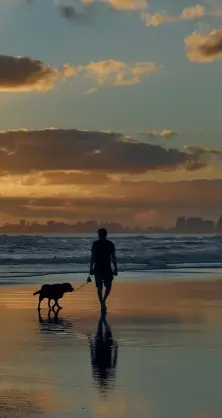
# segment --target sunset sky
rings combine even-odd
[[[80,220],[117,221],[127,225],[172,225],[180,215],[217,219],[222,213],[222,120],[222,0],[207,0],[196,3],[192,0],[60,0],[0,0],[0,212],[0,223],[17,221],[22,218],[44,222],[49,219],[73,222]]]

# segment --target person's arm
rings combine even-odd
[[[91,255],[90,266],[90,275],[93,275],[94,273],[95,256],[94,244],[95,243],[93,243],[91,251]]]
[[[113,244],[112,260],[112,261],[114,268],[114,272],[113,272],[116,277],[118,274],[118,270],[117,261],[115,247]]]

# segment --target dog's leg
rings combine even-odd
[[[40,313],[40,308],[38,311],[39,322],[42,323],[44,322]]]
[[[51,308],[53,311],[54,309],[57,304],[57,302],[56,299],[54,304]]]
[[[57,305],[58,309],[62,309],[62,308],[59,304],[57,299],[56,303],[56,307]]]
[[[43,299],[41,296],[40,294],[39,298],[38,309],[39,312],[41,308],[40,307],[41,303]]]
[[[51,311],[51,304],[50,306],[51,299],[48,299],[48,306]]]

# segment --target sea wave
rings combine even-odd
[[[174,265],[178,268],[185,265],[196,266],[202,265],[204,267],[210,264],[215,265],[222,263],[222,256],[220,252],[216,253],[215,251],[206,250],[201,252],[185,252],[172,251],[169,253],[164,253],[137,255],[118,254],[118,264],[124,268],[133,268],[133,266],[143,267],[148,269],[155,268],[164,268],[171,267]],[[42,266],[79,265],[88,265],[90,261],[90,255],[82,256],[49,256],[45,257],[38,255],[33,257],[25,255],[24,257],[20,256],[6,257],[0,256],[0,266],[23,266],[38,265]]]
[[[115,243],[119,267],[120,272],[147,271],[160,270],[164,271],[188,269],[196,270],[201,269],[222,269],[222,236],[140,236],[136,236],[115,236],[111,238]],[[0,281],[7,277],[29,277],[71,273],[88,273],[90,258],[90,251],[93,240],[93,236],[22,236],[0,236]]]

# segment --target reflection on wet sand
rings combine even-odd
[[[35,414],[41,414],[45,408],[41,404],[41,396],[43,397],[45,393],[39,393],[39,391],[34,391],[27,388],[22,390],[13,388],[8,388],[4,390],[0,390],[0,418],[7,418],[18,417],[27,418]]]
[[[96,334],[94,338],[89,335],[89,341],[93,378],[96,383],[99,387],[102,393],[105,393],[107,389],[111,389],[113,383],[115,379],[117,362],[118,352],[118,346],[117,341],[113,340],[112,332],[111,328],[107,321],[105,316],[102,316],[99,321]]]
[[[40,327],[40,331],[44,332],[49,331],[56,332],[61,331],[59,332],[66,331],[72,328],[72,321],[66,320],[62,318],[59,317],[59,314],[60,310],[53,311],[49,308],[47,318],[44,318],[41,312],[42,311],[38,311],[38,316]]]
[[[30,287],[5,288],[0,290],[0,332],[1,336],[0,353],[0,418],[68,418],[72,417],[81,418],[196,418],[203,417],[218,418],[222,417],[221,372],[220,368],[222,343],[221,325],[222,315],[222,280],[190,283],[115,283],[108,307],[108,320],[102,317],[98,322],[99,308],[95,288],[88,286],[85,290],[65,299],[64,310],[54,313],[48,310],[45,304],[39,316],[32,295],[34,289]]]

